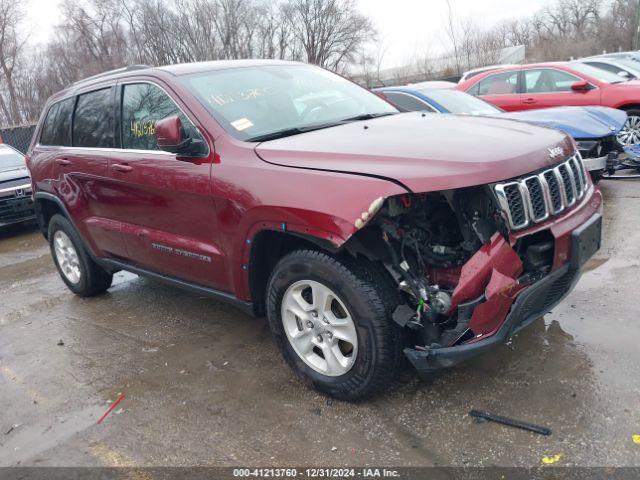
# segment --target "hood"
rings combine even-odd
[[[559,129],[577,139],[596,139],[618,133],[626,122],[627,114],[623,111],[607,107],[597,107],[560,107],[504,113],[502,117],[535,123]]]
[[[393,180],[413,192],[425,192],[485,184],[523,175],[559,162],[562,156],[551,158],[549,149],[560,146],[565,157],[574,151],[572,140],[560,131],[506,119],[411,112],[314,131],[258,144],[255,149],[258,156],[266,162],[284,166],[368,175]]]
[[[6,167],[4,168],[0,167],[0,182],[4,182],[10,180],[22,178],[29,178],[29,173],[27,167],[18,167],[12,166],[14,167]]]

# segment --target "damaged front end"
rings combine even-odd
[[[591,186],[577,156],[556,167],[522,178],[496,184],[420,194],[408,194],[377,200],[355,225],[359,230],[347,245],[353,255],[363,255],[373,261],[381,262],[396,284],[402,300],[393,313],[393,321],[405,329],[411,346],[404,353],[420,373],[427,374],[454,365],[506,340],[517,331],[548,312],[570,291],[579,277],[580,266],[599,248],[601,216],[596,213],[600,203],[599,193]]]

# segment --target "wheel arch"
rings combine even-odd
[[[619,105],[617,108],[624,111],[632,110],[637,109],[635,110],[640,110],[640,104],[636,103],[629,103],[627,104]]]
[[[330,242],[321,238],[295,232],[264,229],[257,232],[253,238],[246,241],[250,246],[248,269],[249,290],[255,316],[262,316],[266,315],[266,288],[272,271],[279,260],[292,251],[306,248],[319,250],[333,255],[340,250]]]
[[[75,227],[73,220],[69,214],[68,210],[60,199],[54,195],[44,192],[36,192],[34,195],[34,204],[39,228],[45,239],[48,239],[48,226],[51,219],[55,214],[60,214],[66,217],[71,223]]]

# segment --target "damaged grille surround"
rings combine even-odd
[[[574,205],[585,196],[588,189],[587,177],[580,154],[577,152],[566,160],[552,168],[516,180],[497,183],[493,187],[501,211],[511,230],[520,230],[534,224],[543,222],[553,216],[558,215]]]

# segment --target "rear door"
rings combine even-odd
[[[519,74],[520,70],[509,70],[511,71],[493,73],[483,78],[471,87],[467,92],[503,109],[507,111],[516,111],[521,109],[521,99],[519,81]]]
[[[178,114],[188,135],[202,138],[194,124],[164,87],[156,83],[136,82],[118,85],[119,123],[118,133],[121,140],[121,150],[114,154],[109,167],[111,186],[117,199],[111,210],[113,218],[121,224],[129,262],[142,268],[173,277],[221,289],[225,276],[221,252],[217,245],[217,229],[211,187],[211,163],[206,159],[179,160],[175,155],[158,149],[155,137],[156,121]]]
[[[109,206],[113,200],[112,193],[108,188],[108,164],[109,156],[114,145],[114,103],[115,87],[111,86],[88,91],[54,104],[48,113],[38,147],[38,155],[49,155],[53,163],[54,190],[69,210],[76,226],[98,256],[109,257],[120,257],[124,252],[124,247],[118,226],[109,220]]]
[[[522,109],[534,109],[558,106],[584,106],[600,104],[600,90],[594,86],[589,90],[583,91],[573,91],[571,85],[584,79],[559,69],[549,68],[536,68],[523,70],[523,82]]]

